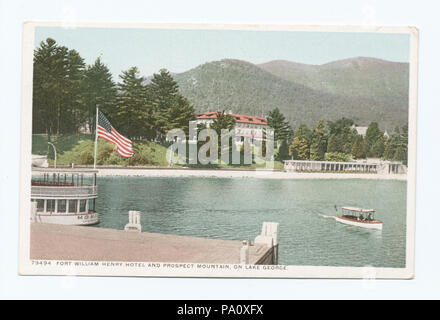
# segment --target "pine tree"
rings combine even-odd
[[[177,83],[166,69],[161,69],[158,74],[154,74],[150,84],[148,86],[151,93],[153,106],[155,117],[155,129],[158,135],[159,140],[163,140],[167,132],[172,129],[183,129],[188,136],[189,121],[196,119],[193,106],[180,93]]]
[[[328,142],[328,146],[327,151],[331,153],[336,153],[334,152],[341,153],[342,153],[344,149],[344,145],[343,136],[339,134],[333,134],[329,136]]]
[[[95,61],[93,65],[89,65],[86,69],[83,83],[83,87],[85,99],[84,117],[88,123],[91,131],[94,132],[95,128],[95,121],[96,105],[103,112],[110,122],[114,122],[115,118],[116,93],[117,95],[116,87],[109,69],[105,64],[103,64],[99,56]]]
[[[286,140],[282,140],[282,141],[279,148],[277,156],[277,160],[279,161],[288,160],[289,158],[289,146]]]
[[[385,147],[383,155],[383,159],[390,160],[394,157],[395,151],[393,145],[391,141],[391,139],[390,139],[385,143]]]
[[[357,159],[362,159],[366,158],[367,148],[368,148],[366,143],[364,139],[361,135],[358,135],[355,140],[354,144],[353,144],[351,153],[354,158]]]
[[[68,84],[69,80],[68,75],[68,48],[57,45],[56,40],[49,38],[44,42],[42,41],[39,48],[34,51],[33,84],[33,133],[46,133],[49,135],[60,133],[61,119],[66,99],[65,95],[68,90]]]
[[[408,124],[405,124],[402,128],[401,142],[402,146],[402,150],[399,154],[399,160],[403,162],[404,165],[407,165],[408,159]]]
[[[230,131],[234,129],[235,123],[234,117],[229,114],[227,114],[224,110],[220,112],[217,112],[217,117],[215,118],[210,126],[211,129],[215,130],[218,136],[218,148],[219,156],[220,158],[222,153],[229,153],[232,149],[232,139],[233,138],[229,139],[228,146],[227,150],[222,150],[221,145],[221,133],[222,129],[224,129]]]
[[[84,76],[85,65],[84,60],[76,50],[69,50],[67,54],[67,74],[68,80],[66,84],[67,89],[64,95],[63,106],[60,110],[61,114],[59,118],[58,129],[58,133],[76,133],[79,127],[82,123],[84,119],[82,118],[85,102],[82,87]]]
[[[312,132],[312,138],[310,148],[310,160],[324,160],[327,150],[327,146],[328,132],[324,120],[320,119],[317,124],[314,128]]]
[[[397,161],[401,161],[406,164],[405,162],[407,161],[407,151],[403,145],[401,145],[397,147],[392,160]]]
[[[352,128],[354,122],[351,119],[343,118],[334,122],[328,121],[329,133],[329,137],[327,151],[331,153],[335,152],[340,153],[350,154],[354,142],[357,134],[355,129]]]
[[[372,149],[374,145],[380,137],[383,137],[384,133],[381,131],[380,130],[378,125],[377,122],[371,122],[370,125],[369,125],[365,135],[365,140],[368,146],[368,150],[370,151]]]
[[[305,123],[301,123],[300,125],[294,134],[294,136],[299,137],[304,137],[306,140],[308,145],[310,145],[311,142],[312,132],[307,126]]]
[[[309,160],[310,156],[310,151],[309,146],[307,140],[304,136],[295,136],[293,139],[291,144],[289,148],[289,154],[296,160]]]
[[[70,50],[64,46],[59,46],[54,39],[49,38],[44,42],[40,42],[40,47],[35,50],[34,55],[33,90],[33,132],[38,133],[46,132],[49,135],[55,134],[76,133],[83,122],[83,113],[85,102],[84,92],[82,86],[84,78],[84,71],[85,65],[84,60],[76,50]]]
[[[276,108],[270,112],[267,118],[268,124],[268,126],[274,130],[274,142],[280,142],[283,140],[289,140],[290,137],[291,139],[291,132],[292,130],[290,125],[278,108]]]
[[[406,165],[408,157],[408,127],[406,124],[402,129],[402,135],[398,127],[395,128],[393,133],[387,143],[383,158],[394,161],[400,161]]]
[[[210,127],[218,133],[216,134],[220,137],[222,128],[223,129],[231,130],[235,127],[235,122],[234,117],[229,114],[227,114],[224,110],[220,112],[217,112],[217,116],[213,121]]]
[[[182,96],[178,96],[176,99],[176,103],[173,104],[171,108],[169,108],[167,116],[168,120],[165,126],[165,130],[166,132],[172,129],[182,129],[185,133],[188,138],[189,132],[189,122],[195,119],[195,111],[193,106],[189,103],[187,99]]]
[[[153,117],[153,107],[149,98],[148,89],[143,85],[144,77],[140,76],[137,67],[133,67],[126,71],[123,71],[120,77],[122,81],[118,85],[119,94],[118,95],[114,116],[116,124],[115,125],[120,133],[134,139],[143,137],[152,138],[154,130],[155,119]]]
[[[307,125],[302,122],[294,134],[293,140],[290,144],[289,149],[289,155],[293,157],[293,159],[304,160],[308,160],[310,156],[310,145],[312,134],[311,130],[307,126]]]
[[[381,136],[375,143],[372,147],[370,151],[371,156],[376,158],[380,158],[383,156],[385,149],[385,140],[384,136]]]
[[[383,156],[384,159],[389,160],[397,160],[396,157],[397,152],[396,154],[397,149],[403,145],[402,140],[402,136],[401,136],[399,128],[396,126],[391,136],[387,142],[385,148]],[[402,154],[402,150],[399,150],[398,156]]]

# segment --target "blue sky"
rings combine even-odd
[[[35,27],[35,48],[39,47],[40,42],[50,37],[56,40],[59,44],[78,51],[88,64],[92,64],[99,55],[113,74],[114,80],[119,81],[118,75],[133,66],[137,66],[143,76],[148,76],[164,67],[172,72],[183,72],[206,62],[229,58],[245,60],[257,64],[279,59],[308,64],[321,64],[336,60],[360,56],[373,57],[392,61],[409,62],[409,34],[403,34],[302,32],[292,31],[247,31],[225,30],[183,30],[127,28],[91,28]]]

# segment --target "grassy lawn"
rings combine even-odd
[[[135,154],[132,158],[126,159],[120,156],[116,153],[114,145],[102,139],[98,139],[98,148],[97,165],[113,165],[130,166],[134,165],[145,166],[167,166],[166,155],[167,148],[156,143],[147,141],[134,141],[133,146]],[[57,164],[62,165],[69,165],[72,163],[79,165],[89,165],[93,164],[94,150],[94,135],[79,135],[51,136],[51,142],[55,145],[57,152]],[[46,155],[48,153],[49,163],[53,164],[54,155],[52,146],[48,150],[48,140],[46,135],[34,134],[32,140],[32,153]]]
[[[148,141],[133,141],[133,146],[135,154],[132,158],[126,159],[120,156],[116,153],[114,145],[102,139],[98,139],[98,148],[97,165],[104,165],[129,166],[151,166],[168,167],[168,163],[166,159],[167,147],[157,143]],[[52,136],[50,141],[55,145],[57,152],[57,165],[69,165],[73,163],[77,165],[92,165],[94,160],[94,135],[80,134],[76,135]],[[42,134],[34,134],[32,138],[32,154],[48,155],[49,163],[53,164],[54,157],[53,148],[49,147],[47,136]],[[261,168],[265,168],[265,164],[258,164],[254,163],[249,165],[228,165],[224,164],[212,165],[187,165],[175,164],[174,167],[209,168],[234,168],[238,169],[243,168],[250,169]],[[283,169],[283,163],[279,161],[274,161],[274,169]]]
[[[71,135],[51,136],[51,142],[55,145],[57,152],[57,156],[67,151],[72,150],[75,146],[83,141],[93,141],[95,135],[87,134],[80,134],[76,135]],[[53,148],[48,145],[48,139],[47,135],[43,134],[33,134],[32,139],[32,154],[48,155],[48,158],[53,159],[54,157]]]

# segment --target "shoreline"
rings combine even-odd
[[[207,169],[186,169],[156,168],[98,168],[98,176],[133,176],[156,177],[177,177],[222,178],[247,178],[280,179],[356,179],[379,180],[392,180],[407,181],[407,174],[388,174],[358,173],[309,173],[287,172],[276,170],[273,171],[265,169],[255,170],[239,170],[215,169],[211,170]]]

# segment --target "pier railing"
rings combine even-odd
[[[90,185],[82,186],[71,186],[67,187],[57,186],[31,186],[31,198],[61,198],[65,199],[70,198],[89,198],[97,197],[97,186]]]

